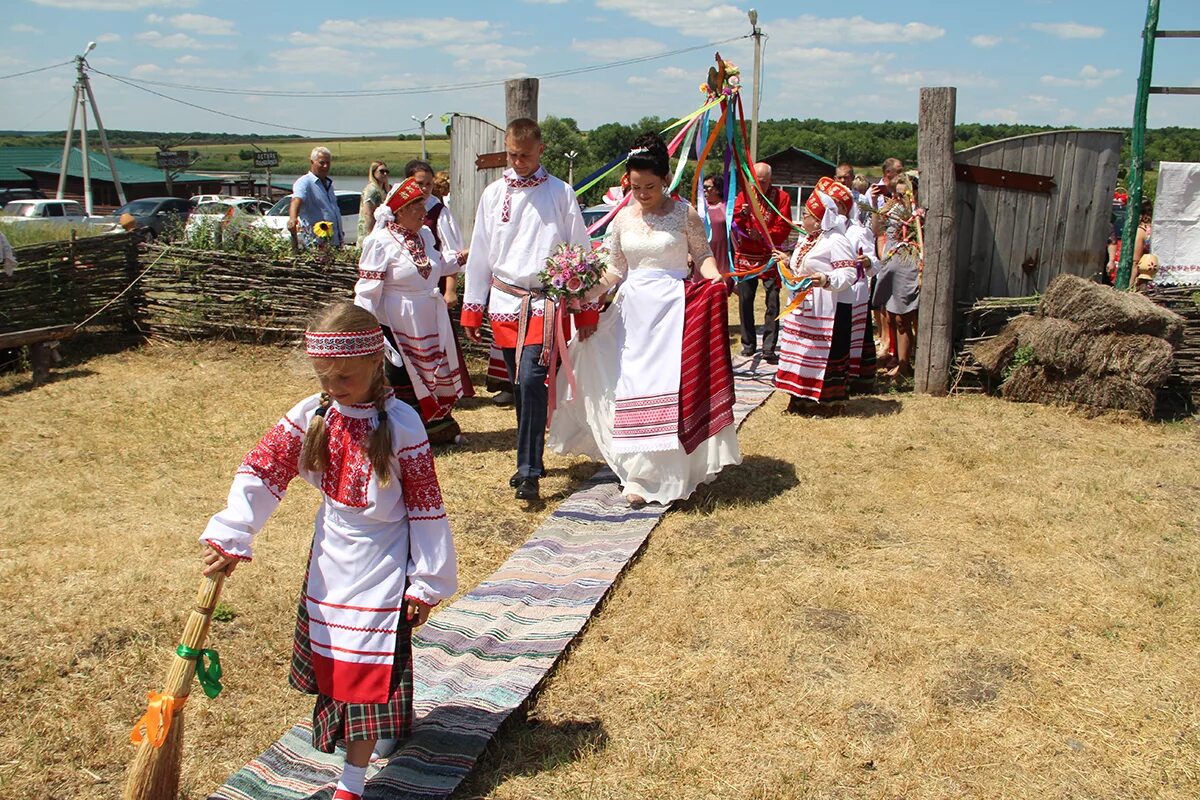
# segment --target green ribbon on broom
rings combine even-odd
[[[214,700],[223,689],[220,679],[223,673],[218,654],[215,649],[193,649],[181,643],[176,650],[176,654],[183,658],[196,660],[195,675],[207,697]]]

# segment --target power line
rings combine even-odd
[[[16,73],[0,76],[0,80],[8,79],[36,73],[72,64],[74,61],[68,61],[48,66]]]
[[[227,87],[216,87],[160,81],[115,75],[92,68],[94,72],[116,80],[175,89],[230,95],[314,98],[323,97],[382,97],[459,91],[503,85],[506,79],[495,79],[453,84],[373,90],[292,90],[250,89]],[[554,71],[536,76],[543,80],[565,77],[637,64],[714,47],[747,38],[748,34],[674,50],[599,64]]]
[[[139,90],[182,105],[224,117],[285,130],[306,133],[315,133],[331,135],[352,136],[385,135],[419,130],[414,127],[390,131],[360,132],[335,131],[318,129],[310,129],[254,119],[210,108],[173,97],[116,76],[93,70],[120,83]]]

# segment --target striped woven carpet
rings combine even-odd
[[[447,798],[471,769],[500,725],[542,682],[578,634],[667,509],[655,505],[632,511],[620,495],[613,473],[603,467],[561,505],[495,573],[430,619],[413,639],[415,724],[412,737],[386,762],[372,764],[364,800]],[[296,725],[211,795],[210,800],[330,800],[343,762],[343,753],[325,754],[311,748],[311,726],[307,722]],[[735,357],[735,424],[740,423],[772,393],[774,367]]]

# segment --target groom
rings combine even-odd
[[[589,241],[575,193],[568,184],[548,174],[539,162],[545,149],[540,128],[534,120],[522,118],[511,121],[506,130],[505,143],[509,167],[501,178],[486,187],[479,202],[469,253],[461,325],[473,341],[480,342],[484,309],[488,310],[494,342],[501,352],[514,389],[517,424],[517,470],[509,480],[519,500],[538,500],[540,479],[544,472],[543,457],[548,397],[546,382],[549,357],[547,346],[555,332],[544,321],[550,310],[538,275],[557,246],[564,242],[589,247]],[[597,324],[598,311],[582,311],[575,318],[579,326]]]

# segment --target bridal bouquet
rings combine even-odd
[[[581,301],[584,294],[599,282],[607,267],[607,252],[602,248],[598,250],[562,242],[546,261],[545,267],[539,274],[546,295],[557,301]]]

